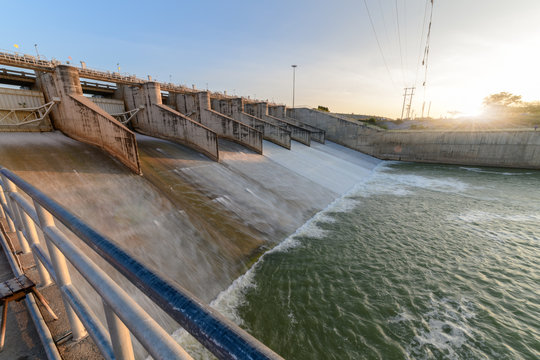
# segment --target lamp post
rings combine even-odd
[[[36,44],[34,44],[35,49],[37,56],[37,57],[39,61],[40,57],[38,50],[38,45]]]
[[[297,65],[291,65],[291,66],[293,69],[293,91],[292,104],[292,108],[296,107],[295,106],[295,70],[296,72]]]

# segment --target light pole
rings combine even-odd
[[[36,52],[38,60],[40,59],[40,56],[38,50],[38,46],[39,45],[35,44],[34,45]]]
[[[297,67],[297,65],[291,65],[293,69],[293,93],[292,104],[292,108],[296,107],[295,106],[295,71]]]

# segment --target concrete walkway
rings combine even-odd
[[[6,335],[4,348],[0,355],[0,360],[24,360],[47,359],[44,349],[34,324],[28,313],[25,301],[19,302],[9,302]],[[61,296],[57,286],[53,284],[45,288],[38,289],[47,300],[59,319],[54,321],[43,307],[39,304],[40,311],[53,337],[62,358],[66,360],[101,360],[103,357],[89,336],[77,342],[72,341],[69,335],[70,329]],[[29,253],[28,255],[18,256],[25,274],[37,284],[39,284],[39,278],[32,257]],[[14,277],[12,270],[2,247],[0,245],[0,283]],[[18,253],[19,247],[16,234],[8,232],[5,234]],[[0,219],[5,230],[7,227],[4,219]],[[4,235],[0,228],[0,237]]]
[[[10,302],[8,308],[5,344],[4,348],[0,355],[0,360],[14,360],[23,359],[27,360],[42,359],[46,359],[46,356],[32,320],[29,315],[24,301],[19,302]],[[0,246],[0,282],[3,282],[14,277],[6,256]]]

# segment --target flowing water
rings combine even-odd
[[[540,265],[538,261],[540,242],[540,172],[534,171],[396,163],[388,163],[377,168],[366,181],[359,184],[343,198],[337,200],[274,250],[264,255],[254,267],[214,301],[214,306],[224,311],[256,337],[287,359],[540,359]]]
[[[0,136],[0,163],[21,175],[129,250],[134,255],[207,301],[213,298],[248,267],[252,254],[273,246],[350,187],[354,189],[331,204],[262,258],[244,275],[218,296],[213,304],[287,359],[331,359],[482,358],[540,359],[539,298],[540,266],[537,260],[540,238],[540,172],[451,166],[386,163],[373,170],[378,161],[334,144],[313,144],[311,148],[296,144],[291,152],[265,142],[265,156],[256,155],[233,144],[223,144],[222,163],[214,163],[181,146],[146,137],[138,138],[145,177],[135,176],[97,150],[56,134],[12,134]],[[152,307],[134,290],[124,283],[127,290],[172,332],[177,326]],[[179,333],[182,343],[195,354],[200,351]],[[138,358],[144,358],[144,353],[136,343]],[[100,311],[96,296],[92,304]]]

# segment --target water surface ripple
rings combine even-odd
[[[298,246],[268,254],[256,267],[232,302],[228,301],[226,306],[233,306],[237,320],[255,336],[287,359],[540,359],[540,308],[539,299],[540,267],[537,256],[540,246],[540,172],[413,164],[390,164],[377,171],[366,183],[357,187],[353,194],[344,200],[355,205],[328,211],[310,226],[314,229],[295,235]]]

